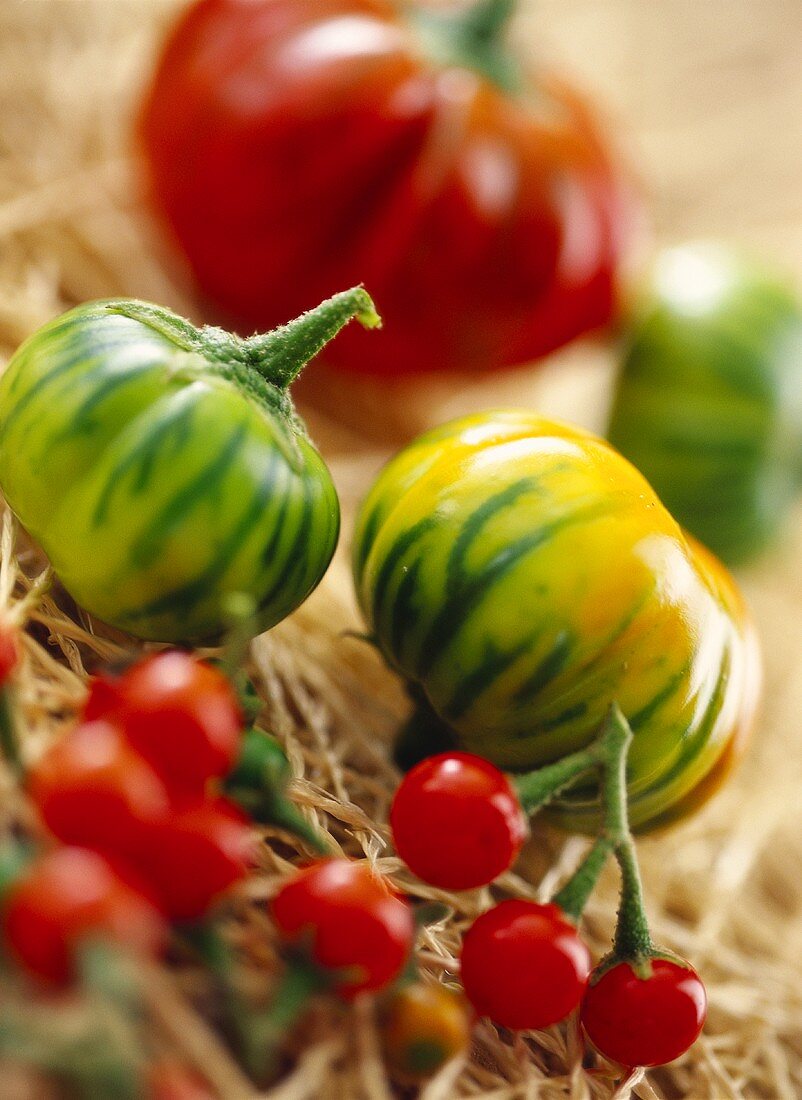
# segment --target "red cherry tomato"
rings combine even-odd
[[[4,900],[3,922],[6,946],[26,971],[51,984],[66,984],[74,974],[73,953],[83,939],[90,937],[104,937],[120,942],[132,951],[149,956],[157,955],[167,935],[164,922],[156,907],[140,885],[98,853],[77,847],[62,847],[42,857],[11,886]]]
[[[705,1021],[707,1000],[705,988],[697,973],[689,966],[660,958],[652,960],[652,975],[647,978],[638,977],[628,962],[619,962],[588,987],[582,1003],[581,1018],[584,1029],[596,1048],[607,1057],[626,1066],[654,1066],[666,1064],[681,1056],[698,1038]]]
[[[372,872],[367,864],[342,858],[316,862],[299,871],[278,893],[272,903],[272,914],[283,936],[290,941],[304,941],[308,936],[313,960],[325,969],[343,973],[335,978],[337,992],[348,1000],[364,990],[379,990],[395,979],[401,971],[411,951],[414,937],[414,923],[410,907],[390,890],[386,882]]]
[[[237,806],[222,797],[175,809],[148,832],[148,847],[136,864],[137,871],[148,881],[166,914],[174,921],[199,920],[219,898],[246,875],[255,855],[255,844],[250,821]]]
[[[152,1066],[148,1075],[146,1100],[214,1100],[214,1095],[208,1085],[196,1074],[177,1062],[165,1060]]]
[[[476,920],[464,937],[461,961],[462,981],[466,994],[479,1015],[487,1016],[496,1023],[512,1029],[542,1029],[562,1020],[578,1006],[586,986],[591,964],[589,952],[572,925],[557,906],[520,900],[508,900],[487,911]]]
[[[0,687],[8,681],[18,664],[20,655],[19,641],[15,630],[3,625],[0,629]]]
[[[47,827],[63,842],[86,846],[113,856],[133,859],[144,850],[146,831],[166,816],[170,805],[165,784],[144,759],[131,749],[118,729],[106,720],[82,723],[70,731],[44,755],[30,775],[29,789]]]
[[[81,710],[81,718],[87,721],[93,721],[99,718],[106,718],[120,706],[119,683],[119,677],[110,675],[106,673],[101,673],[90,678],[88,686],[88,694]]]
[[[448,752],[423,760],[408,773],[400,784],[391,808],[390,821],[397,853],[422,880],[447,889],[463,890],[481,886],[491,882],[514,862],[526,837],[526,822],[515,792],[504,774],[484,759],[468,753]]]
[[[121,726],[130,742],[164,778],[171,788],[200,793],[209,779],[224,775],[231,769],[237,757],[242,737],[242,717],[233,688],[222,673],[179,650],[169,650],[151,656],[130,667],[120,678],[101,691],[95,705],[102,705],[106,699],[111,708],[107,716]]]
[[[154,202],[169,225],[206,296],[245,332],[273,327],[343,286],[363,281],[382,309],[384,330],[368,339],[348,329],[325,352],[328,361],[352,370],[395,377],[429,371],[477,371],[528,362],[609,321],[616,311],[616,277],[631,219],[631,197],[597,118],[574,91],[540,74],[537,81],[496,78],[459,47],[465,28],[439,29],[438,47],[414,26],[414,11],[379,0],[200,0],[183,15],[165,46],[141,119]]]

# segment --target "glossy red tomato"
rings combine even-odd
[[[461,975],[466,994],[479,1014],[487,1016],[496,1023],[512,1029],[543,1029],[563,1019],[578,1007],[587,983],[591,962],[588,950],[575,929],[555,904],[544,905],[522,900],[507,900],[482,914],[465,934],[461,958]]]
[[[329,361],[356,371],[399,376],[428,371],[478,371],[530,361],[609,321],[616,308],[616,276],[631,220],[631,198],[597,119],[576,92],[543,76],[532,83],[497,42],[508,0],[485,0],[473,11],[450,17],[378,0],[201,0],[187,10],[168,40],[142,113],[142,132],[153,200],[173,232],[204,295],[245,333],[279,324],[341,287],[364,281],[380,308],[385,325],[378,337],[347,330],[325,353]]]
[[[79,724],[48,750],[29,775],[29,791],[49,830],[63,842],[81,845],[118,857],[137,858],[147,843],[147,830],[168,814],[169,800],[166,786],[148,763],[128,745],[122,733],[106,720]]]
[[[8,681],[18,665],[20,654],[20,646],[16,631],[8,626],[0,626],[0,687]]]
[[[179,1062],[165,1060],[152,1066],[148,1074],[147,1085],[144,1100],[215,1100],[215,1096],[208,1085],[199,1076]]]
[[[223,797],[176,809],[149,831],[147,848],[135,864],[136,869],[152,888],[162,908],[171,920],[183,922],[200,919],[221,896],[247,875],[255,854],[255,842],[250,821],[238,807]]]
[[[86,706],[89,713],[102,712],[122,729],[132,746],[145,757],[173,789],[201,793],[208,779],[225,775],[233,766],[240,748],[243,722],[237,698],[230,683],[222,673],[179,650],[166,650],[132,665],[118,680],[100,679],[91,690]]]
[[[626,1066],[656,1066],[671,1062],[685,1052],[698,1038],[706,1017],[707,999],[704,985],[693,967],[658,958],[651,962],[652,972],[649,977],[639,977],[628,963],[620,961],[589,986],[583,1000],[581,1014],[582,1023],[593,1044],[607,1057]]]
[[[390,819],[395,845],[399,855],[421,879],[446,889],[463,890],[488,884],[512,865],[527,834],[526,822],[517,797],[507,777],[488,761],[469,753],[449,752],[420,761],[402,780],[392,804]]]
[[[317,861],[302,869],[281,889],[272,902],[273,918],[286,939],[303,943],[308,938],[313,960],[323,968],[334,971],[337,992],[348,1000],[362,991],[382,989],[397,977],[409,956],[414,941],[414,923],[410,907],[391,891],[387,883],[375,874],[366,863],[342,859]]]
[[[74,847],[62,847],[37,860],[10,888],[4,900],[3,921],[5,943],[19,963],[34,975],[47,982],[64,985],[74,973],[74,951],[84,939],[91,937],[110,938],[125,945],[129,950],[151,956],[158,954],[166,934],[164,920],[142,887],[96,852]]]

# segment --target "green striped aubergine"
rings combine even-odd
[[[472,415],[425,434],[397,455],[381,472],[361,508],[354,533],[353,562],[358,599],[375,641],[392,667],[408,680],[411,695],[423,700],[420,728],[431,729],[440,750],[436,718],[451,730],[458,745],[516,772],[538,767],[584,747],[595,739],[613,703],[618,703],[635,733],[628,764],[629,814],[634,827],[645,831],[691,811],[715,789],[741,752],[755,715],[761,665],[753,627],[731,575],[707,550],[683,533],[637,470],[604,441],[580,429],[514,409]],[[570,829],[594,832],[599,825],[598,790],[593,781],[567,790],[552,805],[553,817]]]
[[[783,281],[728,246],[710,243],[677,247],[661,254],[636,310],[627,339],[608,430],[610,441],[643,472],[677,520],[731,565],[749,560],[771,542],[799,489],[802,476],[802,305]]]
[[[293,409],[287,387],[306,362],[354,315],[369,328],[380,323],[366,291],[355,288],[337,295],[280,329],[245,340],[218,328],[197,328],[165,308],[139,301],[111,300],[83,304],[45,325],[19,348],[0,379],[0,485],[11,509],[48,556],[59,579],[75,601],[101,620],[141,638],[168,642],[214,640],[225,628],[233,595],[243,594],[255,609],[254,628],[268,629],[297,607],[319,583],[335,549],[339,528],[339,502],[328,470]]]

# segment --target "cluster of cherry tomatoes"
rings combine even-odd
[[[583,1028],[597,1049],[608,1058],[627,1066],[664,1064],[682,1055],[698,1037],[706,1015],[706,991],[697,973],[682,960],[659,953],[643,961],[610,957],[591,973],[591,955],[568,916],[555,904],[540,904],[523,900],[506,900],[482,914],[464,935],[460,973],[465,992],[477,1012],[511,1029],[540,1029],[559,1022],[580,1006]],[[421,761],[407,774],[396,794],[390,814],[396,851],[423,880],[443,888],[461,890],[487,885],[513,864],[527,834],[526,820],[516,792],[506,776],[486,760],[466,753],[449,752]]]
[[[4,892],[2,917],[5,947],[28,973],[50,985],[66,985],[76,978],[83,946],[95,940],[114,941],[138,956],[158,956],[168,942],[169,924],[192,925],[205,919],[216,901],[246,875],[254,853],[252,821],[222,790],[249,794],[314,847],[314,831],[303,832],[281,801],[284,778],[271,739],[243,734],[243,712],[232,685],[221,672],[181,651],[169,650],[142,659],[117,677],[95,677],[77,724],[44,754],[26,776],[27,789],[48,832],[60,843],[27,863]],[[310,994],[325,988],[348,1002],[361,992],[386,992],[380,1021],[389,1063],[408,1079],[420,1079],[467,1045],[471,1021],[463,999],[448,988],[416,982],[410,963],[416,928],[412,907],[364,862],[330,858],[307,864],[288,880],[272,901],[272,914],[287,951],[286,976],[272,1010],[276,1019],[288,1023],[288,1005],[282,989],[294,987],[292,1013],[301,1012]],[[17,664],[17,641],[11,632],[0,639],[0,683],[5,684]],[[246,791],[261,766],[274,784]],[[149,1084],[152,1096],[173,1095],[168,1088]]]
[[[78,724],[48,750],[27,777],[28,790],[48,831],[62,844],[37,858],[12,885],[3,905],[6,945],[27,970],[50,982],[65,983],[74,973],[74,946],[89,934],[112,937],[152,955],[165,941],[167,923],[200,920],[220,895],[245,876],[253,853],[253,832],[247,815],[212,787],[234,766],[242,735],[242,718],[236,696],[223,674],[179,651],[168,651],[140,660],[117,679],[96,679]]]
[[[167,941],[168,925],[202,921],[220,896],[245,876],[254,856],[252,820],[221,791],[227,780],[243,773],[243,713],[232,684],[219,670],[175,649],[144,658],[117,677],[96,677],[77,724],[41,758],[27,776],[27,788],[46,828],[60,843],[32,861],[8,888],[2,908],[6,946],[27,971],[50,983],[65,984],[75,976],[79,946],[92,937],[116,940],[135,952],[156,956]],[[696,1040],[704,1021],[706,998],[700,978],[684,961],[656,952],[646,960],[611,956],[593,971],[590,952],[577,933],[574,916],[557,905],[507,899],[481,915],[465,934],[461,957],[461,984],[475,1012],[511,1029],[541,1029],[557,1023],[579,1008],[585,1031],[599,1052],[624,1065],[657,1065],[676,1058]],[[272,1011],[285,1024],[302,1010],[310,994],[325,988],[348,1002],[362,992],[385,993],[380,1023],[390,1064],[410,1078],[421,1077],[467,1046],[471,1022],[464,1000],[447,987],[416,982],[411,962],[416,924],[413,907],[364,861],[325,857],[298,869],[271,901],[272,916],[287,950],[286,972]],[[467,753],[447,752],[417,764],[399,785],[390,816],[397,852],[421,879],[448,890],[466,890],[489,884],[513,864],[529,831],[521,801],[511,781],[489,762]],[[16,648],[2,664],[6,680],[16,664]]]

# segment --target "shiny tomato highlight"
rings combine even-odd
[[[186,10],[168,39],[143,106],[140,125],[152,200],[184,255],[201,291],[220,313],[245,333],[272,327],[343,286],[362,281],[374,297],[385,321],[382,332],[369,338],[351,329],[326,351],[328,362],[358,372],[394,377],[436,371],[477,372],[529,362],[610,321],[616,315],[618,271],[634,218],[631,190],[594,112],[574,90],[540,72],[534,80],[507,54],[499,39],[510,4],[497,0],[454,13],[397,7],[382,0],[201,0]]]

